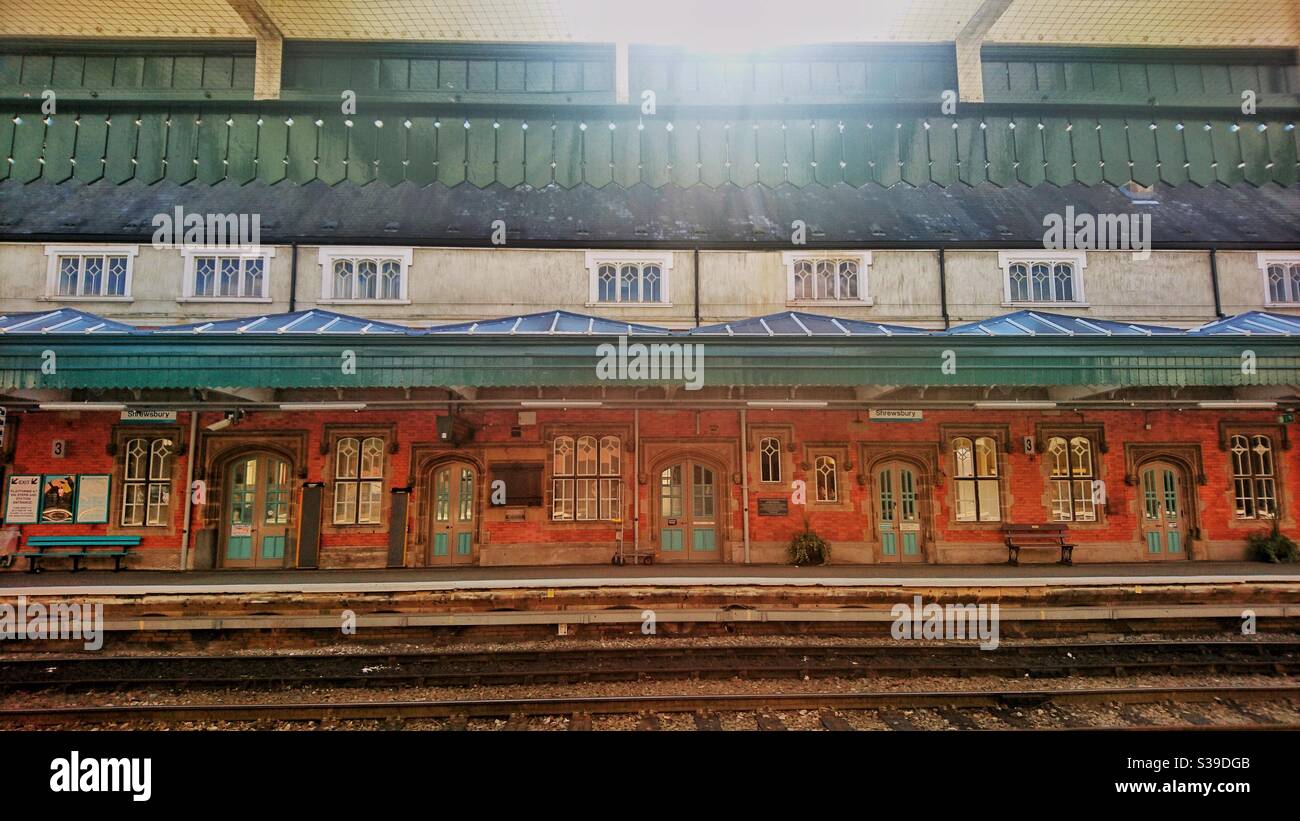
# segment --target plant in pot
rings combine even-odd
[[[1247,542],[1254,559],[1275,563],[1300,561],[1300,549],[1295,541],[1280,531],[1278,520],[1274,519],[1270,531],[1253,533],[1247,536]]]
[[[789,548],[790,562],[796,566],[817,565],[823,565],[829,562],[831,550],[831,544],[812,531],[809,519],[805,517],[803,531],[794,536]]]

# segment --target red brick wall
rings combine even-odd
[[[1106,482],[1109,505],[1100,522],[1072,526],[1079,561],[1140,560],[1138,488],[1125,484],[1125,444],[1170,443],[1199,445],[1206,483],[1194,485],[1201,535],[1193,549],[1193,558],[1242,558],[1245,535],[1265,524],[1234,521],[1229,457],[1219,446],[1219,421],[1272,426],[1284,530],[1296,531],[1295,505],[1300,502],[1300,448],[1282,449],[1275,412],[1160,411],[1010,412],[925,409],[922,422],[870,422],[864,410],[749,410],[749,425],[791,425],[796,448],[790,456],[791,478],[806,480],[810,499],[815,483],[811,470],[803,470],[804,447],[815,443],[842,448],[853,468],[840,476],[841,505],[806,508],[814,529],[834,544],[838,561],[872,560],[875,539],[871,490],[857,480],[863,466],[863,442],[933,449],[945,474],[951,472],[951,453],[939,447],[942,425],[1007,425],[1012,452],[1001,452],[1003,522],[1046,522],[1044,455],[1022,453],[1022,438],[1035,436],[1035,425],[1104,425],[1108,453],[1098,453],[1098,476]],[[537,425],[521,427],[518,438],[510,434],[518,419],[516,410],[469,411],[465,414],[475,429],[473,440],[458,451],[436,443],[436,411],[305,413],[254,412],[230,431],[254,442],[259,434],[287,430],[306,431],[306,481],[331,481],[333,453],[321,453],[327,426],[393,426],[397,452],[386,454],[386,487],[417,485],[410,509],[411,543],[416,541],[421,512],[414,458],[462,453],[475,465],[512,461],[549,461],[544,433],[583,433],[595,427],[615,426],[627,431],[623,457],[624,492],[640,494],[642,543],[651,543],[656,466],[680,454],[694,453],[718,464],[720,485],[729,488],[721,557],[739,559],[742,540],[740,454],[749,460],[752,510],[758,497],[779,495],[772,487],[757,487],[756,456],[741,444],[738,410],[643,410],[640,414],[641,453],[631,453],[633,411],[607,409],[537,410]],[[116,413],[20,413],[9,473],[114,473],[120,457],[108,453]],[[544,509],[529,510],[526,521],[505,521],[505,514],[480,504],[479,548],[492,562],[607,561],[615,541],[611,523],[554,523]],[[1005,561],[998,525],[970,525],[952,521],[952,482],[942,476],[932,491],[932,523],[937,561]],[[174,460],[172,527],[124,529],[111,525],[22,525],[22,535],[139,532],[144,538],[136,567],[177,567],[184,505],[185,442]],[[323,566],[382,565],[388,538],[387,527],[322,527]],[[784,561],[784,546],[803,525],[804,510],[792,505],[787,517],[750,516],[750,534],[756,561]],[[113,523],[120,515],[121,487],[115,477],[110,504]],[[49,456],[53,439],[68,441],[68,456],[58,461]],[[188,436],[188,417],[183,412],[177,424],[182,440]],[[199,426],[221,419],[220,413],[201,414]],[[485,476],[480,476],[480,497],[487,492]],[[624,523],[629,542],[635,525]]]

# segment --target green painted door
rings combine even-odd
[[[721,561],[721,556],[718,529],[719,518],[718,481],[715,469],[704,464],[688,460],[664,467],[659,476],[659,547],[662,558],[709,561]]]
[[[914,467],[905,463],[893,462],[878,467],[875,478],[875,509],[878,518],[879,552],[881,562],[924,561],[922,510],[924,500],[920,476]]]
[[[281,567],[285,565],[292,508],[292,487],[288,462],[268,454],[252,454],[240,458],[228,469],[223,518],[221,565],[230,568],[260,568]]]
[[[475,542],[476,520],[476,470],[465,462],[451,462],[435,468],[432,479],[431,544],[427,563],[432,565],[473,563],[476,557]]]
[[[1187,535],[1189,531],[1187,519],[1186,488],[1181,470],[1169,463],[1155,462],[1143,467],[1139,485],[1142,509],[1142,539],[1145,557],[1152,560],[1187,559]]]

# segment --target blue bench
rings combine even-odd
[[[26,558],[29,563],[28,573],[41,573],[40,560],[50,558],[71,558],[73,572],[80,570],[81,559],[90,558],[114,558],[114,572],[122,570],[122,560],[127,556],[130,549],[139,545],[141,536],[113,536],[69,535],[65,536],[28,536],[24,550],[15,553],[15,557]]]

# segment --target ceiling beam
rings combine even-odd
[[[956,37],[956,46],[959,100],[966,102],[984,102],[981,50],[985,37],[1010,6],[1013,0],[984,0]]]
[[[250,30],[256,41],[254,100],[280,98],[283,43],[283,34],[263,5],[261,0],[226,0],[232,9],[238,13]]]

